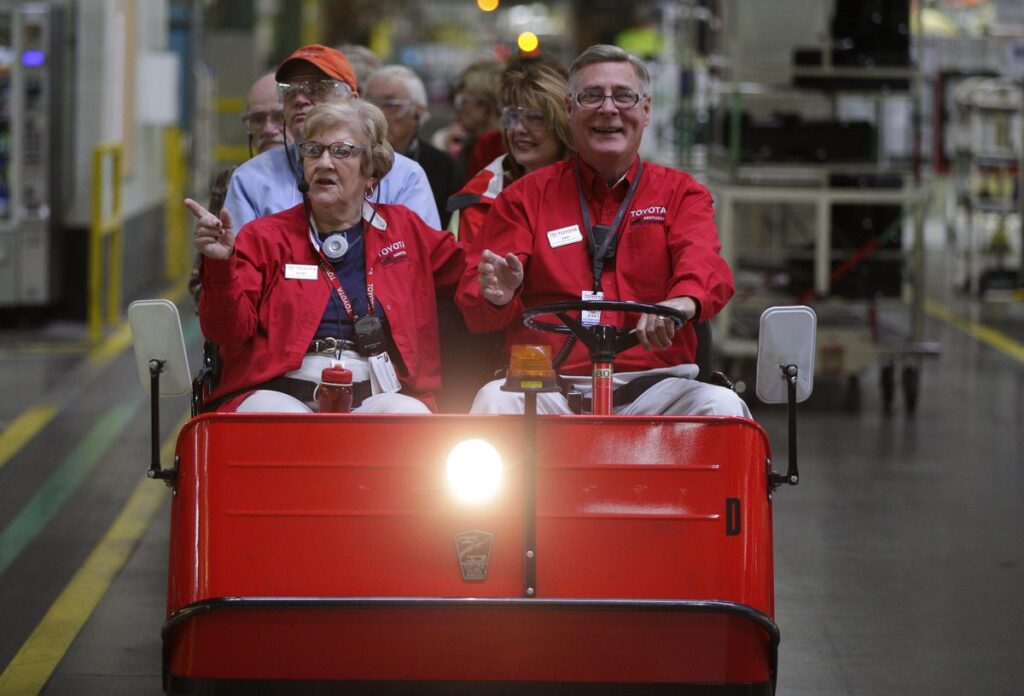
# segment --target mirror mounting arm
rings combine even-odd
[[[788,468],[786,474],[771,473],[769,479],[770,488],[774,489],[783,484],[796,485],[800,482],[797,462],[796,407],[798,368],[795,364],[779,365],[783,378],[787,383],[788,442]]]
[[[159,426],[159,377],[167,361],[155,359],[151,359],[148,363],[150,375],[151,413],[151,464],[147,474],[148,478],[164,480],[168,485],[172,485],[177,477],[177,469],[161,469],[159,446],[160,441]]]

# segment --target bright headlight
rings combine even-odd
[[[482,439],[472,439],[461,442],[455,446],[448,456],[446,467],[446,473],[449,486],[454,496],[461,501],[472,503],[482,503],[494,498],[502,483],[502,465],[500,455],[494,447]]]

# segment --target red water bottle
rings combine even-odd
[[[317,394],[318,412],[323,413],[350,413],[352,404],[352,371],[341,367],[323,368],[321,379]]]

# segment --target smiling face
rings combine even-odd
[[[650,98],[644,96],[636,106],[629,109],[618,109],[611,99],[605,99],[599,107],[590,109],[581,107],[571,95],[567,101],[568,115],[574,143],[582,160],[595,169],[608,181],[615,181],[625,173],[636,158],[644,130],[649,123]],[[640,81],[632,65],[627,62],[599,62],[587,65],[580,70],[570,86],[570,92],[575,93],[590,89],[602,90],[607,96],[617,91],[626,90],[642,93]]]
[[[563,156],[563,146],[550,124],[545,123],[543,116],[539,112],[527,107],[520,109],[511,106],[506,113],[513,114],[512,123],[504,128],[510,152],[526,173],[555,162]]]
[[[308,197],[316,219],[322,228],[337,229],[355,224],[361,214],[363,198],[372,180],[365,172],[364,161],[367,145],[365,136],[346,126],[335,126],[315,134],[309,139],[324,146],[324,152],[316,159],[303,158],[304,179],[309,183]],[[326,147],[335,142],[352,143],[363,149],[354,151],[350,157],[340,160],[332,157]]]

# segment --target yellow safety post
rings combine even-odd
[[[300,38],[302,45],[308,45],[322,42],[323,30],[325,23],[321,1],[319,0],[302,0],[300,11]]]
[[[229,139],[236,142],[230,143],[219,143],[214,146],[213,155],[214,161],[219,168],[241,164],[250,158],[250,149],[244,140],[239,141],[237,134],[243,132],[235,126],[228,132],[232,134]],[[237,119],[245,109],[245,98],[237,96],[224,96],[213,99],[213,110],[220,120],[226,116],[230,117],[233,123],[237,125]],[[220,137],[225,137],[222,133]]]
[[[182,143],[182,135],[180,129],[171,127],[165,131],[166,202],[165,207],[166,240],[165,263],[165,276],[171,280],[181,277],[189,271],[190,266],[189,239],[187,213],[184,204],[186,185],[186,166]]]
[[[90,341],[96,343],[101,337],[103,326],[102,305],[104,266],[104,258],[108,259],[106,271],[107,285],[106,324],[116,324],[120,317],[123,255],[122,190],[122,143],[108,143],[95,146],[93,154],[91,220],[89,236],[88,323]],[[108,216],[104,211],[106,196],[104,164],[109,159],[110,193],[110,211]],[[105,241],[110,256],[103,254]]]

